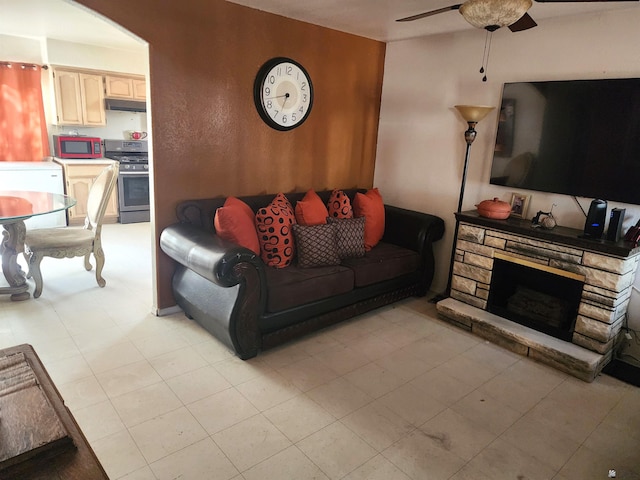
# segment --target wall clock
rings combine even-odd
[[[313,86],[309,75],[303,66],[291,59],[283,57],[277,57],[267,61],[259,70],[254,81],[254,101],[259,114],[266,124],[277,130],[283,131],[290,130],[299,126],[306,120],[312,108],[314,95]]]

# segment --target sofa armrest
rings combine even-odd
[[[172,224],[164,229],[160,238],[160,245],[163,251],[173,259],[201,276],[222,287],[230,287],[238,284],[241,279],[238,273],[243,270],[235,268],[240,264],[245,263],[250,264],[258,270],[260,278],[264,281],[264,265],[257,255],[250,250],[228,241],[222,239],[216,235],[201,229],[192,224]]]
[[[382,240],[386,242],[401,246],[415,251],[422,255],[425,253],[425,247],[431,249],[431,243],[436,241],[442,238],[444,234],[444,221],[439,217],[429,214],[405,209],[389,205],[385,205],[385,231]]]

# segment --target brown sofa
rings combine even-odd
[[[444,223],[441,218],[432,215],[385,205],[385,231],[381,242],[363,257],[346,259],[336,266],[301,268],[295,263],[285,268],[266,267],[258,255],[247,249],[216,236],[213,221],[216,209],[226,201],[223,197],[182,202],[177,209],[178,223],[164,229],[160,241],[162,250],[177,262],[172,284],[176,301],[188,317],[194,319],[243,359],[251,358],[260,351],[312,331],[407,297],[425,295],[432,282],[434,271],[432,243],[443,237]],[[275,195],[241,197],[255,212],[269,203]],[[286,195],[294,207],[305,193],[291,193]],[[316,192],[326,204],[331,191]],[[363,190],[345,190],[350,199]]]

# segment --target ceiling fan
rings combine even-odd
[[[459,10],[462,16],[474,27],[486,29],[491,33],[501,27],[507,26],[513,32],[524,31],[538,25],[526,11],[532,6],[532,0],[468,0],[463,3],[449,6],[395,20],[401,22],[413,21],[454,10]],[[639,0],[534,0],[543,3],[582,2],[634,1]]]

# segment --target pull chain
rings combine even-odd
[[[487,81],[487,77],[485,73],[488,71],[488,65],[491,46],[492,36],[492,31],[487,30],[485,40],[485,45],[483,55],[482,65],[479,71],[481,74],[485,74],[482,79],[483,83]]]

